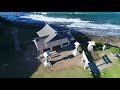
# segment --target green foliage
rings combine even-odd
[[[118,68],[116,69],[115,67],[114,69],[106,70],[105,71],[104,69],[105,75],[102,76],[101,74],[101,78],[120,78],[120,72],[119,74],[120,69]]]
[[[110,50],[112,52],[118,54],[120,54],[120,48],[115,47],[111,47]]]
[[[115,60],[114,65],[114,67],[107,69],[106,69],[102,71],[104,74],[105,75],[101,75],[101,78],[120,78],[120,72],[119,74],[120,68],[120,62],[117,58],[117,60]]]
[[[102,50],[103,44],[99,43],[96,43],[96,47],[95,45],[94,48],[95,51]]]

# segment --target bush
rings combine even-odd
[[[99,43],[96,43],[96,46],[94,48],[95,51],[102,50],[103,44]]]

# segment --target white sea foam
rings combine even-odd
[[[8,12],[6,13],[7,12],[1,13],[0,12],[0,16],[2,16],[10,20],[24,22],[30,23],[38,21],[54,22],[71,22],[72,24],[66,26],[71,27],[75,27],[84,28],[99,29],[120,29],[120,25],[108,24],[110,23],[102,24],[97,24],[91,21],[84,21],[80,19],[76,18],[75,19],[71,18],[61,18],[49,17],[42,15],[27,14],[23,13],[24,15],[21,16],[19,13],[15,12],[15,13]],[[47,14],[46,12],[45,12],[40,12],[38,13]],[[79,12],[76,12],[77,15]],[[29,19],[31,20],[28,20]]]
[[[46,15],[48,13],[44,12],[41,12],[41,14]]]
[[[89,22],[84,22],[80,23],[76,22],[77,23],[73,23],[69,25],[66,26],[69,27],[74,27],[85,28],[98,29],[120,29],[120,25],[108,24],[109,23],[103,24],[97,24]]]
[[[35,14],[41,14],[46,15],[48,13],[46,12],[32,12]]]
[[[43,16],[47,14],[46,12],[34,12],[34,14],[23,13],[25,14],[23,16],[22,13],[18,13],[17,15],[13,12],[14,13],[9,12],[11,13],[6,12],[8,13],[4,12],[6,13],[0,13],[0,16],[4,17],[9,20],[13,21],[24,22],[31,23],[36,21],[40,21],[53,22],[64,22],[62,23],[67,22],[72,22],[70,23],[75,22],[91,22],[89,21],[84,21],[80,19],[76,18],[77,19],[69,18],[59,18],[51,17]],[[37,13],[41,14],[43,15],[33,15],[35,14],[39,14]],[[32,20],[27,20],[30,19]]]
[[[81,14],[79,12],[75,12],[75,14]]]
[[[45,21],[52,22],[90,22],[88,21],[82,21],[81,19],[77,19],[67,18],[69,19],[65,18],[59,18],[49,17],[41,15],[30,15],[26,16],[21,16],[21,18],[29,18],[35,20]]]
[[[69,27],[77,27],[83,29],[89,28],[94,29],[110,29],[108,30],[115,29],[113,30],[114,32],[112,33],[117,33],[119,32],[120,28],[120,25],[108,24],[110,23],[102,24],[98,24],[94,22],[90,21],[84,21],[80,19],[76,18],[75,19],[71,18],[61,18],[49,17],[42,15],[27,14],[23,13],[23,15],[21,12],[22,16],[18,13],[17,12],[15,13],[0,13],[0,16],[2,16],[10,20],[21,22],[25,22],[29,23],[42,21],[49,22],[64,22],[62,23],[67,22],[71,22],[72,24],[66,26]],[[46,14],[48,13],[44,13],[44,12],[41,14]],[[41,13],[40,11],[39,13]],[[119,30],[117,30],[118,28]],[[110,33],[109,31],[108,33]],[[115,31],[116,30],[118,31]]]

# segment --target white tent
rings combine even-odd
[[[90,66],[88,64],[90,63],[84,51],[83,51],[82,55],[83,53],[83,55],[81,63],[85,62],[84,70],[85,69]]]
[[[49,57],[50,59],[50,54],[46,52],[44,52],[43,55],[45,59],[44,65],[45,67],[49,67],[53,65],[49,62],[48,61]]]
[[[75,50],[71,53],[75,56],[76,56],[80,54],[78,50],[78,48],[80,44],[79,42],[75,42],[74,44],[75,46]]]
[[[93,51],[93,46],[95,46],[95,41],[88,41],[88,43],[89,43],[87,48],[88,48],[89,51]]]

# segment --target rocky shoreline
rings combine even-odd
[[[91,33],[88,33],[87,32],[85,33],[83,32],[83,34],[85,34],[90,40],[94,40],[98,42],[101,42],[101,43],[107,43],[107,44],[110,44],[114,46],[120,47],[120,36],[115,36],[113,35],[114,36],[106,35],[106,36],[104,35],[99,36],[99,35],[92,35]],[[79,33],[79,31],[77,31],[71,28],[71,29],[66,27],[66,26],[62,26],[66,30],[66,29],[71,30],[71,32],[78,32]],[[57,26],[60,26],[61,27],[61,25],[57,25]],[[82,32],[80,32],[81,34]],[[56,25],[55,25],[56,26]]]
[[[118,36],[103,36],[89,35],[85,35],[88,37],[92,40],[94,40],[98,42],[110,44],[114,46],[120,47],[120,37]]]
[[[70,28],[66,26],[70,24],[71,23],[54,23],[46,22],[49,24],[54,28],[61,30],[70,30],[72,32],[78,32],[79,34],[79,32],[84,34],[89,38],[92,40],[99,41],[105,43],[107,43],[120,47],[120,36],[111,35],[113,36],[105,35],[100,34],[103,36],[96,35],[98,34],[96,32],[94,36],[92,33],[88,33],[92,30],[89,31],[88,29],[89,32],[86,32],[86,29],[85,31],[83,30],[76,30],[76,28]],[[41,29],[41,25],[42,27],[44,22],[42,21],[30,23],[22,22],[17,21],[19,22],[14,22],[13,20],[12,24],[15,26],[18,26],[18,28],[21,27],[31,27],[29,28],[33,27],[37,28],[39,30],[40,27]],[[7,19],[6,23],[8,21]]]

